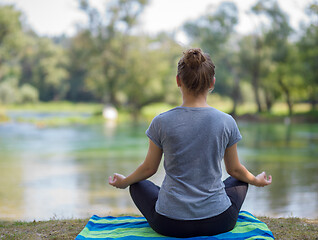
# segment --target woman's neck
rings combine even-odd
[[[203,94],[196,96],[193,95],[188,93],[183,93],[183,102],[181,106],[184,107],[210,107],[207,103],[207,94]]]

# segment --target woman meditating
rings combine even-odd
[[[249,184],[262,187],[270,184],[272,180],[270,175],[267,179],[265,172],[255,176],[251,173],[240,163],[237,152],[237,143],[242,138],[236,123],[231,116],[212,107],[207,104],[207,95],[215,86],[215,67],[209,55],[205,53],[200,49],[190,49],[184,53],[178,63],[178,70],[176,78],[177,84],[181,91],[183,99],[182,105],[160,114],[154,118],[146,132],[149,139],[149,147],[147,155],[143,163],[132,173],[128,177],[115,173],[113,177],[109,177],[109,184],[115,187],[124,189],[129,186],[131,196],[137,207],[147,220],[152,229],[163,235],[174,237],[212,236],[232,230],[236,223],[240,209],[245,198]],[[165,177],[161,187],[157,186],[147,179],[156,173],[163,154],[164,160]],[[221,164],[223,158],[229,176],[223,183],[221,179],[222,175]]]

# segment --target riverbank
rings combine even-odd
[[[77,235],[84,227],[89,219],[76,219],[74,220],[59,220],[24,222],[8,222],[0,221],[0,239],[5,240],[13,239],[17,240],[22,239],[50,239],[63,240],[70,239],[74,240]],[[318,240],[318,219],[283,218],[258,217],[261,221],[265,222],[273,233],[276,240]]]
[[[237,121],[252,122],[273,123],[295,124],[300,123],[317,123],[318,121],[318,111],[310,111],[308,112],[300,112],[290,116],[286,114],[276,115],[278,114],[267,114],[263,113],[259,114],[256,113],[252,114],[248,113],[234,116]]]
[[[102,115],[103,104],[97,103],[82,103],[60,102],[40,102],[35,104],[13,105],[3,106],[5,105],[0,105],[0,122],[14,121],[19,122],[25,122],[33,124],[40,127],[53,126],[62,126],[76,124],[94,124],[103,123],[105,120]],[[278,103],[274,105],[271,113],[257,113],[255,104],[247,102],[238,106],[235,117],[238,121],[255,122],[282,123],[288,124],[293,123],[318,123],[318,110],[312,111],[309,104],[305,103],[301,103],[295,104],[293,116],[289,116],[286,104],[282,103]],[[169,110],[175,106],[162,103],[157,103],[143,107],[140,112],[139,120],[143,122],[149,122],[157,115],[162,112]],[[211,97],[208,102],[212,106],[226,113],[230,113],[232,109],[232,103],[229,99],[213,98]],[[127,109],[118,109],[118,117],[117,122],[131,122],[135,120]],[[9,112],[17,113],[21,112],[20,116],[14,119],[10,118]],[[43,113],[48,113],[49,117],[42,118]],[[30,117],[30,114],[23,115],[22,113],[33,113],[33,117]],[[63,117],[57,113],[64,113]],[[36,115],[42,115],[39,117]]]

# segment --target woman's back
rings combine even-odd
[[[241,136],[234,120],[231,116],[215,109],[211,107],[194,108],[184,107],[177,107],[156,117],[151,124],[147,132],[148,137],[158,146],[163,149],[164,155],[164,164],[166,175],[159,193],[159,197],[156,206],[156,211],[161,214],[174,219],[190,220],[208,218],[219,214],[226,210],[231,204],[224,190],[224,185],[221,179],[222,174],[221,163],[225,149],[240,140]]]

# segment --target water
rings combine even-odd
[[[117,125],[110,123],[98,125],[84,125],[60,127],[51,127],[39,128],[31,124],[11,122],[0,124],[0,219],[13,220],[42,220],[66,218],[80,218],[89,217],[94,214],[102,216],[124,213],[138,213],[129,196],[128,190],[120,190],[110,187],[107,183],[107,177],[114,172],[118,172],[127,175],[139,165],[143,160],[147,151],[148,140],[144,133],[148,124],[135,125],[131,124]],[[294,125],[249,123],[239,122],[239,127],[244,139],[239,143],[239,155],[241,160],[248,169],[256,174],[264,170],[273,176],[273,182],[271,186],[263,188],[250,187],[243,209],[258,215],[286,217],[294,216],[299,217],[318,218],[318,125]],[[162,165],[157,174],[151,178],[155,183],[160,184],[164,175]]]

